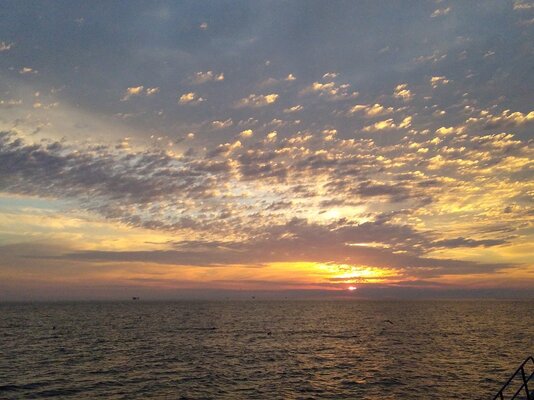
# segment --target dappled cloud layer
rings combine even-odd
[[[86,65],[75,67],[78,55],[68,52],[63,73],[46,54],[38,55],[33,66],[24,57],[30,45],[41,40],[28,34],[16,37],[0,36],[1,95],[0,106],[0,264],[1,287],[15,298],[19,287],[28,291],[58,287],[122,287],[206,290],[338,290],[367,288],[459,289],[531,290],[534,286],[532,215],[534,102],[531,77],[522,73],[526,61],[533,58],[532,3],[470,5],[429,3],[423,22],[409,27],[396,20],[389,29],[412,34],[438,31],[452,40],[446,43],[433,32],[427,40],[414,38],[402,53],[400,38],[394,35],[360,43],[363,27],[353,29],[349,35],[341,31],[346,17],[340,13],[327,14],[342,26],[305,39],[301,53],[260,23],[266,19],[245,8],[244,29],[228,32],[221,29],[229,21],[199,18],[205,10],[185,7],[196,23],[185,23],[183,31],[168,33],[197,40],[197,48],[180,41],[171,45],[164,31],[137,44],[119,35]],[[113,61],[107,46],[128,53],[133,71],[126,77],[110,71],[84,94],[93,69]],[[92,11],[63,22],[89,47],[97,19],[103,26],[113,21]],[[483,22],[496,17],[510,43],[489,45]],[[164,25],[181,11],[173,3],[156,13],[148,4],[140,12]],[[357,39],[356,47],[371,58],[350,64],[350,37]],[[320,59],[309,65],[311,46],[339,60]],[[478,13],[479,19],[473,26],[462,18],[462,12]],[[136,20],[130,14],[122,16],[119,25]],[[360,12],[357,6],[343,6],[348,14]],[[284,18],[292,21],[297,2]],[[376,4],[367,12],[385,12]],[[145,26],[135,26],[133,31],[145,33]],[[208,62],[203,53],[210,51],[213,58]]]

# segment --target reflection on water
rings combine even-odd
[[[522,360],[534,350],[534,331],[531,327],[534,302],[472,301],[369,302],[361,301],[267,301],[252,300],[231,302],[140,302],[0,305],[0,399],[55,397],[76,399],[102,397],[111,399],[182,398],[262,399],[267,398],[294,399],[430,399],[488,399],[494,394]]]

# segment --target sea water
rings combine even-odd
[[[533,301],[302,301],[249,299],[237,301],[115,302],[0,304],[0,399],[54,398],[67,399],[443,399],[491,399],[514,370],[534,350]]]

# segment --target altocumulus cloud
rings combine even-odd
[[[440,155],[440,172],[435,174],[435,154],[418,153],[419,144],[407,155],[405,144],[381,149],[370,140],[359,141],[331,138],[326,142],[322,134],[306,139],[306,147],[292,145],[302,139],[299,135],[278,141],[262,141],[244,145],[238,141],[207,150],[204,156],[175,155],[159,149],[140,151],[103,145],[81,147],[58,142],[30,143],[10,132],[0,134],[0,165],[1,189],[8,193],[72,199],[82,208],[128,225],[171,232],[190,232],[194,236],[213,236],[212,246],[207,241],[175,243],[176,249],[151,252],[71,252],[61,257],[74,260],[104,260],[204,266],[303,261],[330,263],[355,263],[409,271],[412,276],[425,277],[493,271],[515,266],[510,263],[486,263],[427,257],[426,253],[438,248],[499,246],[509,241],[510,230],[498,238],[488,239],[480,236],[492,232],[492,220],[470,230],[476,238],[445,239],[440,232],[413,226],[409,220],[421,211],[437,213],[442,206],[443,193],[469,190],[467,181],[462,181],[462,170],[447,170],[448,163],[456,163],[480,157],[480,145],[491,146],[495,158],[477,166],[480,177],[489,174],[488,168],[502,164],[501,173],[507,174],[506,165],[529,150],[517,145],[513,137],[489,136],[445,139],[449,146],[470,147],[459,154],[448,151]],[[526,208],[518,206],[505,210],[511,228],[519,221]],[[381,204],[387,211],[378,212],[364,206],[370,203]],[[341,210],[339,216],[321,220],[323,213],[332,213],[332,208]],[[410,163],[417,163],[425,172],[412,173]],[[511,196],[516,196],[527,187],[511,187]],[[343,206],[353,210],[349,218],[342,216]],[[286,206],[273,207],[273,202],[265,200],[268,196]],[[499,152],[507,153],[507,160],[499,159]]]

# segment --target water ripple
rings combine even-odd
[[[399,399],[486,399],[491,397],[516,366],[534,347],[534,332],[526,315],[531,315],[533,302],[462,301],[372,302],[289,301],[193,302],[140,302],[107,303],[0,304],[0,399],[56,398],[67,399],[105,398],[110,399]]]

